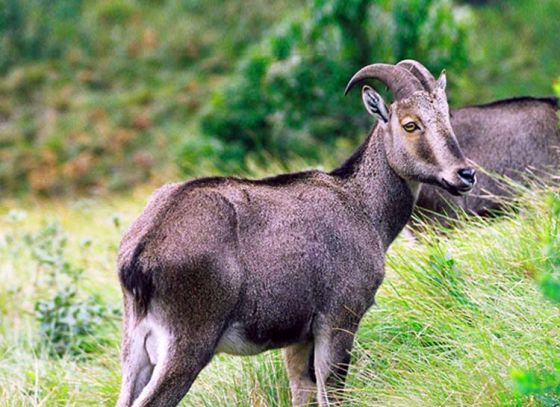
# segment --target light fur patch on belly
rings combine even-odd
[[[249,355],[254,355],[266,350],[266,346],[258,345],[251,341],[245,336],[243,326],[238,323],[233,323],[224,333],[220,339],[216,351],[240,356]]]

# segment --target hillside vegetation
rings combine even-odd
[[[160,181],[174,176],[177,145],[186,137],[195,133],[193,120],[208,98],[209,90],[219,85],[222,76],[233,68],[238,57],[250,43],[257,41],[279,16],[289,14],[291,9],[301,7],[301,1],[283,0],[278,2],[252,1],[248,8],[243,0],[232,0],[221,6],[203,1],[176,1],[104,0],[92,2],[69,0],[50,2],[39,0],[0,0],[0,156],[0,183],[2,190],[20,194],[31,192],[42,195],[81,194],[124,190],[152,179]]]
[[[475,6],[449,0],[283,0],[274,2],[231,0],[224,4],[197,0],[181,1],[103,0],[92,2],[73,0],[0,0],[0,187],[3,193],[18,196],[28,193],[50,196],[74,194],[87,195],[123,191],[151,180],[157,184],[176,177],[231,172],[255,175],[250,163],[266,166],[271,159],[281,163],[301,158],[309,165],[324,164],[324,157],[346,157],[361,138],[368,124],[354,95],[343,99],[342,90],[350,75],[364,64],[377,61],[394,62],[404,58],[418,58],[435,73],[448,69],[450,104],[459,105],[523,94],[550,95],[552,82],[560,71],[556,34],[560,31],[559,4],[556,0],[491,2]]]

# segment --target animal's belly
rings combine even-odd
[[[236,355],[254,355],[270,349],[280,348],[309,339],[311,334],[311,318],[305,318],[289,323],[266,325],[252,324],[246,325],[239,322],[235,322],[228,327],[220,339],[216,351]]]
[[[230,354],[243,356],[246,355],[254,355],[262,352],[268,349],[266,344],[257,344],[248,338],[245,327],[239,323],[233,323],[224,333],[220,339],[217,346],[216,352],[221,352]]]

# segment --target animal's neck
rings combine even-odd
[[[367,139],[346,162],[332,173],[340,177],[352,194],[362,201],[366,210],[376,229],[381,236],[386,250],[409,220],[413,208],[418,185],[412,185],[397,175],[390,166],[386,156],[382,129],[377,125],[372,131]]]

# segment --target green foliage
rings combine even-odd
[[[55,1],[41,0],[0,0],[0,56],[0,72],[4,71],[15,64],[49,58],[58,57],[74,43],[83,39],[75,22],[80,17],[82,10],[82,0],[59,0]]]
[[[521,370],[514,370],[512,373],[512,378],[518,392],[524,395],[535,395],[537,400],[541,402],[543,406],[547,406],[552,407],[557,406],[560,402],[560,361],[555,361],[555,370],[550,371],[546,370],[539,370],[533,369],[525,371]]]
[[[560,279],[558,273],[558,268],[557,264],[554,268],[554,272],[546,272],[541,275],[539,279],[539,283],[543,292],[546,297],[556,302],[560,302]]]
[[[560,3],[556,0],[543,0],[536,2],[525,0],[509,0],[504,2],[486,2],[487,4],[473,9],[476,17],[473,21],[473,29],[469,38],[469,56],[471,63],[459,84],[462,103],[468,104],[485,102],[501,98],[524,95],[539,96],[551,94],[551,79],[556,78],[560,69],[560,61],[557,50],[558,37],[556,33],[560,32]]]
[[[220,144],[215,149],[219,165],[228,170],[243,168],[245,154],[265,152],[284,159],[294,153],[316,161],[317,145],[334,146],[341,137],[362,138],[368,120],[359,104],[343,98],[342,92],[349,77],[361,66],[375,61],[392,62],[406,58],[420,59],[435,72],[445,67],[458,74],[467,64],[465,39],[468,31],[465,21],[458,18],[450,1],[440,0],[428,0],[412,5],[404,1],[387,2],[364,0],[345,1],[337,0],[315,0],[302,12],[286,19],[267,37],[241,60],[237,70],[211,98],[208,112],[201,121],[201,129],[206,138],[219,140]],[[182,162],[193,143],[187,140],[179,156],[179,164],[188,169]]]
[[[394,3],[393,16],[396,28],[393,43],[395,50],[395,60],[410,58],[419,60],[433,72],[438,72],[442,69],[448,68],[453,76],[461,74],[461,70],[468,60],[467,35],[471,31],[467,31],[465,25],[460,23],[451,1],[442,1],[434,7],[434,1],[426,0],[399,0]]]
[[[543,253],[545,257],[543,268],[537,275],[537,281],[545,297],[556,303],[560,303],[560,194],[556,191],[548,194],[546,202],[548,208],[547,215],[547,221],[544,225],[543,242]],[[526,370],[516,369],[512,370],[512,379],[518,392],[525,395],[534,395],[544,406],[556,406],[560,404],[560,359],[556,359],[552,370],[534,368]]]
[[[24,237],[24,241],[30,250],[32,258],[42,273],[47,275],[48,284],[54,287],[60,278],[59,274],[68,277],[73,281],[77,281],[79,277],[83,272],[83,269],[74,266],[65,258],[65,250],[67,243],[67,238],[62,234],[59,223],[52,222],[46,225],[35,235],[27,234]]]
[[[35,234],[25,234],[24,241],[31,253],[32,258],[41,276],[40,282],[48,287],[47,291],[53,293],[51,297],[38,300],[34,306],[36,317],[40,327],[39,332],[41,343],[51,356],[60,357],[66,355],[77,357],[83,357],[88,354],[98,352],[100,348],[109,342],[104,335],[110,325],[115,323],[119,314],[118,310],[105,305],[100,297],[92,296],[83,300],[78,289],[80,279],[85,270],[72,264],[66,257],[67,238],[63,235],[58,223],[49,223]],[[82,245],[82,249],[86,249],[91,245],[91,241],[85,241]]]
[[[219,5],[215,2],[181,1],[148,2],[139,0],[103,0],[92,2],[77,0],[0,0],[0,25],[0,180],[2,191],[25,193],[30,191],[44,195],[123,190],[152,179],[167,180],[175,174],[174,156],[178,139],[192,139],[194,117],[200,109],[208,89],[224,71],[230,70],[238,56],[248,44],[258,41],[261,35],[287,8],[297,6],[299,0],[284,0],[272,3],[264,0],[255,0],[248,8],[244,0],[232,0]]]
[[[107,323],[116,323],[116,318],[119,314],[115,309],[109,308],[101,302],[99,298],[91,297],[86,300],[80,300],[75,287],[67,286],[57,292],[52,299],[38,301],[35,306],[36,315],[40,325],[39,333],[42,341],[51,355],[60,357],[66,355],[77,357],[82,357],[87,354],[99,352],[101,346],[108,344],[104,339],[102,333]]]
[[[560,77],[553,82],[553,88],[556,95],[560,95]]]
[[[537,280],[545,296],[556,303],[560,303],[560,212],[560,195],[555,193],[549,195],[547,201],[550,208],[550,218],[545,231],[545,238],[543,244],[543,251],[547,259],[544,267],[537,277]]]

